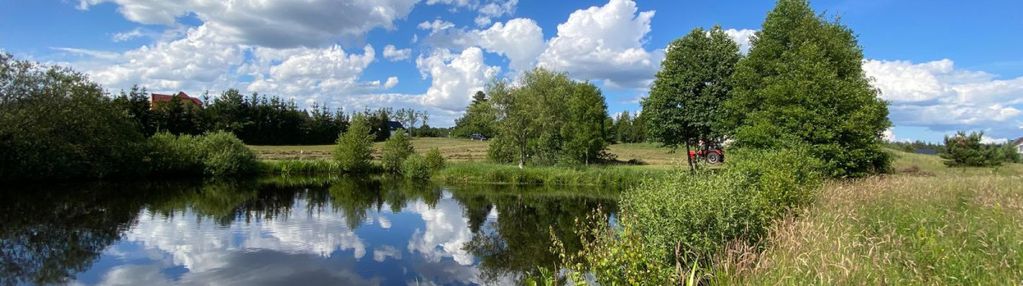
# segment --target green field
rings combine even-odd
[[[454,138],[416,138],[411,141],[417,152],[424,153],[436,147],[449,162],[483,162],[487,161],[488,142]],[[609,146],[609,151],[616,156],[619,161],[638,160],[644,164],[659,166],[671,166],[679,164],[684,158],[681,153],[673,153],[670,149],[647,143],[636,143],[632,144],[617,144]],[[330,159],[334,145],[309,145],[307,146],[250,146],[262,160],[285,160]],[[374,157],[378,157],[383,144],[379,142],[374,145]]]
[[[813,205],[777,223],[768,239],[768,246],[762,253],[737,245],[720,258],[714,279],[723,284],[848,285],[908,284],[915,285],[1018,285],[1023,278],[1023,164],[1010,164],[995,168],[948,168],[943,165],[939,157],[898,152],[895,174],[850,181],[835,181],[826,185]]]

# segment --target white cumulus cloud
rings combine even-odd
[[[644,40],[651,29],[650,23],[655,11],[639,12],[635,2],[630,0],[612,0],[604,6],[574,11],[566,22],[558,25],[557,36],[548,41],[546,49],[539,58],[539,65],[556,70],[568,72],[572,77],[589,80],[603,80],[610,85],[626,87],[647,87],[658,69],[663,56],[663,51],[648,51],[643,48]]]
[[[170,26],[178,23],[178,18],[194,14],[210,31],[218,36],[213,40],[278,48],[287,48],[301,46],[313,47],[334,42],[341,36],[360,37],[370,30],[377,28],[393,29],[395,20],[405,18],[418,0],[292,0],[270,1],[216,1],[194,0],[166,1],[136,0],[79,0],[79,8],[83,10],[105,2],[111,2],[118,6],[118,11],[128,20],[144,24],[158,24]]]
[[[472,94],[479,90],[482,90],[486,83],[500,72],[500,67],[487,66],[484,62],[482,49],[471,47],[464,50],[459,54],[454,54],[445,49],[438,49],[428,56],[420,56],[416,61],[417,66],[424,77],[429,76],[433,82],[423,98],[423,104],[450,110],[462,110],[468,105]]]
[[[994,75],[983,72],[958,69],[951,60],[944,59],[922,63],[914,63],[907,61],[866,60],[863,64],[864,72],[873,79],[873,85],[881,91],[881,97],[890,103],[891,117],[896,126],[906,125],[926,127],[933,130],[948,133],[959,129],[982,130],[995,137],[1016,138],[1020,132],[1019,127],[1023,120],[1023,78],[999,79]]]

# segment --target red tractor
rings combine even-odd
[[[690,158],[695,161],[702,160],[706,160],[706,162],[712,164],[716,164],[724,162],[724,154],[723,150],[718,148],[703,150],[690,150],[688,154]]]

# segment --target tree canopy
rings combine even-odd
[[[606,129],[607,108],[604,98],[599,89],[590,83],[573,81],[564,74],[539,68],[523,74],[517,86],[513,87],[503,82],[492,83],[488,88],[497,115],[496,136],[489,153],[492,159],[502,162],[518,162],[521,167],[527,162],[544,165],[559,163],[588,163],[600,159],[608,143]]]
[[[661,64],[661,69],[657,74],[649,95],[642,103],[644,113],[650,119],[647,123],[650,135],[657,141],[667,146],[673,147],[684,146],[688,149],[692,146],[705,148],[720,143],[723,134],[718,126],[723,120],[722,104],[728,97],[731,87],[729,80],[740,57],[738,45],[728,37],[719,26],[708,31],[698,27],[685,36],[672,42],[668,47],[665,60]]]
[[[836,177],[857,176],[885,170],[889,164],[889,155],[882,150],[882,132],[891,125],[886,104],[878,96],[878,90],[872,87],[862,68],[863,54],[852,31],[839,23],[826,21],[816,14],[805,0],[780,0],[752,41],[749,54],[738,63],[731,81],[733,89],[725,107],[729,112],[727,128],[732,131],[736,147],[781,148],[803,145],[809,147],[812,155],[824,162],[828,173]]]

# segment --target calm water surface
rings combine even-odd
[[[599,209],[608,215],[615,208],[613,197],[597,195],[566,195],[570,193],[599,193],[588,189],[565,192],[494,186],[444,187],[395,179],[307,178],[276,178],[253,181],[205,183],[197,182],[164,182],[102,183],[7,187],[0,191],[0,284],[157,285],[432,285],[513,284],[524,275],[555,265],[556,258],[549,252],[551,226],[571,250],[578,248],[573,222]]]

